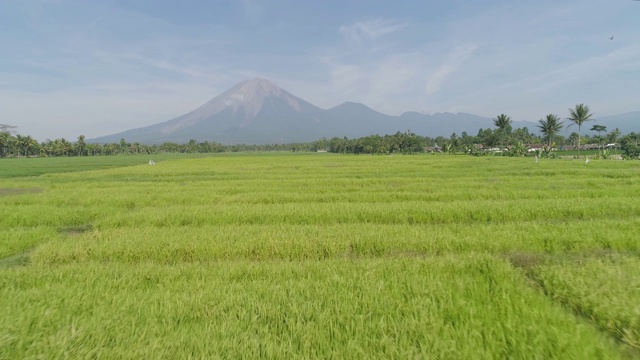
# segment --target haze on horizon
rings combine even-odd
[[[465,112],[487,117],[505,113],[515,120],[536,121],[551,112],[566,118],[568,109],[578,103],[589,104],[596,117],[640,110],[637,100],[640,89],[640,3],[629,0],[584,0],[515,2],[506,0],[453,0],[389,2],[385,0],[331,0],[323,1],[269,0],[172,1],[114,0],[80,2],[68,0],[7,0],[0,2],[0,43],[4,49],[0,64],[0,122],[18,126],[18,133],[31,135],[40,141],[62,137],[74,140],[80,133],[90,138],[154,124],[183,115],[244,80],[256,77],[267,78],[298,97],[326,109],[347,101],[359,102],[385,114],[398,115],[403,111],[436,112]]]

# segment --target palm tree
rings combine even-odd
[[[501,155],[504,150],[504,135],[511,130],[511,118],[504,114],[500,114],[500,115],[493,119],[494,123],[494,124],[498,129],[499,137],[502,143],[502,144]]]
[[[43,156],[48,156],[46,157],[54,156],[54,143],[51,139],[47,139],[47,141],[42,142],[40,146]]]
[[[83,156],[83,154],[85,150],[87,143],[86,145],[85,139],[86,139],[84,135],[79,135],[77,139],[76,145],[77,153],[78,156]]]
[[[60,138],[55,140],[55,145],[57,156],[68,156],[70,151],[72,147],[72,144],[64,138]]]
[[[559,116],[552,114],[548,114],[545,119],[540,119],[538,126],[544,136],[547,140],[548,146],[551,147],[551,141],[553,137],[561,130],[563,125],[560,120]]]
[[[574,124],[578,126],[578,156],[579,158],[580,143],[581,131],[581,127],[584,122],[592,120],[591,118],[593,114],[589,113],[590,110],[588,106],[583,104],[579,104],[575,106],[575,109],[569,109],[570,115],[567,119],[573,122],[566,127],[568,127]]]
[[[0,131],[0,157],[8,156],[10,148],[13,143],[13,138],[10,134],[9,132]]]
[[[621,131],[617,128],[616,128],[610,132],[607,136],[607,138],[608,142],[615,143],[617,143],[619,138],[621,134]]]
[[[15,140],[16,151],[18,156],[21,156],[28,157],[29,152],[34,146],[34,141],[37,146],[37,141],[36,141],[30,136],[23,136],[19,134],[17,134]]]
[[[38,149],[39,143],[34,139],[32,137],[28,135],[28,136],[24,137],[23,144],[25,152],[25,157],[28,157],[30,153],[31,153],[35,154],[37,149]]]
[[[607,136],[607,140],[609,144],[610,143],[614,144],[614,147],[617,151],[618,145],[618,140],[621,134],[621,131],[617,128],[616,128],[610,132]]]

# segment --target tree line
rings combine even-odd
[[[570,145],[580,151],[584,144],[597,144],[603,151],[606,144],[616,144],[628,158],[638,158],[640,154],[638,143],[640,139],[640,133],[631,132],[625,135],[617,128],[607,132],[606,126],[599,124],[594,125],[589,129],[597,134],[582,134],[582,126],[593,119],[589,107],[583,104],[579,104],[569,111],[567,128],[575,125],[578,131],[572,133],[566,138],[559,133],[565,125],[558,115],[550,114],[539,120],[537,126],[541,135],[532,134],[527,127],[512,129],[512,118],[502,113],[493,119],[495,128],[479,129],[477,134],[473,135],[463,132],[459,135],[454,133],[447,137],[439,136],[434,138],[415,134],[409,130],[391,135],[373,135],[350,139],[346,137],[323,138],[312,142],[302,143],[255,145],[246,144],[226,145],[215,142],[191,140],[183,145],[171,141],[156,145],[127,142],[124,138],[117,143],[95,144],[86,142],[85,136],[81,135],[73,142],[63,138],[39,142],[30,136],[14,135],[15,126],[0,124],[0,157],[23,157],[100,156],[138,154],[181,153],[259,152],[275,151],[308,152],[325,151],[335,153],[366,154],[389,154],[396,153],[407,154],[424,153],[425,149],[452,154],[462,153],[476,155],[486,152],[486,149],[497,149],[501,152],[514,156],[521,156],[527,153],[527,144],[545,144],[547,153],[555,148]]]

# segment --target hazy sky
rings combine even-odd
[[[569,107],[586,102],[597,117],[640,110],[640,2],[629,0],[412,0],[199,0],[0,0],[0,123],[16,125],[18,133],[31,135],[40,141],[62,137],[73,140],[81,133],[90,138],[162,122],[186,113],[243,80],[258,77],[270,79],[293,94],[325,109],[347,101],[361,102],[380,112],[397,115],[405,111],[433,112],[467,112],[491,118],[504,112],[515,120],[536,121],[551,112],[566,118]]]

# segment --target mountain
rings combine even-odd
[[[434,134],[448,137],[454,132],[460,135],[464,130],[470,135],[475,135],[480,128],[494,128],[493,120],[475,115],[463,113],[437,113],[430,115],[422,114],[415,112],[405,112],[400,117],[409,129],[418,134]]]
[[[596,124],[606,126],[607,132],[609,132],[617,128],[624,134],[632,132],[640,132],[640,111],[610,116],[596,118],[595,122]],[[592,125],[591,122],[584,124],[590,129]]]
[[[375,134],[388,134],[406,130],[398,127],[397,121],[396,117],[377,112],[363,104],[351,102],[346,102],[325,111],[326,126],[333,129],[333,136],[344,137],[360,137]]]
[[[347,102],[329,109],[322,109],[282,89],[268,80],[257,78],[240,83],[189,113],[168,121],[115,134],[87,140],[92,143],[109,143],[118,142],[123,138],[130,142],[157,144],[165,142],[185,143],[192,139],[201,142],[206,140],[227,144],[256,144],[308,142],[325,137],[360,137],[375,134],[392,134],[409,130],[417,134],[433,137],[440,136],[448,137],[454,132],[459,135],[465,131],[470,135],[475,135],[480,128],[495,128],[492,119],[464,113],[437,113],[429,115],[415,112],[406,112],[399,116],[386,115],[359,103]],[[598,121],[611,130],[617,126],[624,132],[640,113],[630,113],[628,118],[603,118]],[[536,123],[514,121],[513,127],[528,127],[530,131],[537,132]]]
[[[242,82],[194,110],[177,118],[159,124],[131,130],[90,140],[92,142],[117,142],[122,138],[143,143],[161,143],[166,141],[181,143],[194,139],[200,142],[206,140],[224,143],[273,143],[301,141],[309,141],[316,139],[320,121],[324,114],[323,110],[289,93],[267,80],[260,78]]]

